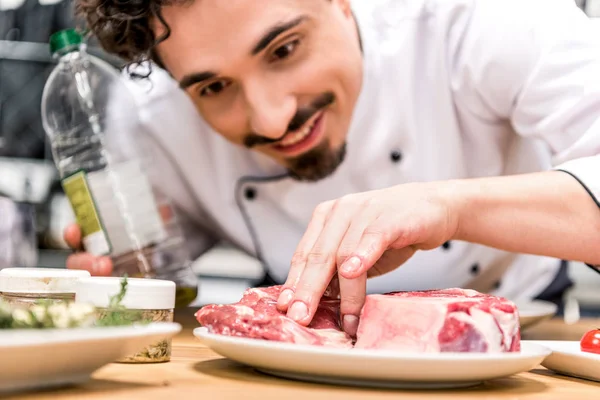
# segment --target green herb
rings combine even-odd
[[[110,298],[109,304],[109,308],[120,308],[118,309],[124,308],[121,304],[122,301],[126,294],[127,290],[128,283],[127,279],[127,275],[125,275],[122,280],[121,283],[121,288],[120,292]]]
[[[3,302],[0,302],[0,329],[10,329],[12,325],[13,318],[12,317],[12,311],[11,307],[7,304]]]
[[[110,297],[108,308],[104,309],[98,309],[96,325],[105,327],[110,326],[126,326],[142,322],[142,315],[141,311],[135,310],[129,310],[121,304],[127,291],[127,276],[125,276],[121,282],[121,287],[120,292]]]
[[[99,310],[96,325],[105,327],[110,326],[127,326],[132,325],[135,323],[144,323],[141,317],[142,313],[136,310],[116,309],[106,310]]]

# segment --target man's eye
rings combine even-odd
[[[284,59],[290,56],[296,49],[299,44],[299,40],[297,38],[296,40],[289,42],[286,44],[276,49],[273,53],[273,59],[277,60],[280,59]]]
[[[228,82],[224,80],[219,80],[221,81],[216,81],[204,86],[200,89],[200,96],[205,97],[214,96],[218,94],[226,88],[229,84]]]

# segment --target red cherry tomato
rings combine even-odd
[[[582,338],[580,342],[580,347],[583,352],[587,352],[600,354],[600,329],[595,329],[586,333]]]

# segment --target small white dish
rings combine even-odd
[[[474,386],[491,379],[501,378],[527,371],[539,365],[544,358],[550,354],[550,350],[538,344],[525,343],[519,353],[484,354],[468,353],[443,353],[439,354],[405,353],[352,349],[340,349],[284,343],[264,340],[233,337],[209,333],[205,327],[194,329],[194,335],[215,352],[238,363],[250,366],[265,373],[285,378],[306,381],[354,386],[362,386],[413,389],[433,389],[467,387]]]
[[[556,304],[550,302],[537,300],[522,302],[517,302],[515,303],[518,309],[520,325],[523,330],[538,324],[543,321],[551,318],[556,315],[558,308]]]
[[[549,348],[552,352],[541,364],[546,368],[560,374],[600,382],[600,354],[597,354],[580,351],[580,341],[526,341],[531,343]]]
[[[0,366],[0,393],[44,389],[82,383],[90,379],[91,374],[101,367],[125,356],[133,354],[159,340],[172,337],[181,331],[181,325],[176,323],[158,323],[120,327],[99,327],[63,329],[0,330],[0,352],[2,359]]]

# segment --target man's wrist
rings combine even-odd
[[[448,225],[453,227],[453,233],[449,240],[463,240],[466,234],[463,230],[468,229],[468,219],[474,212],[470,209],[478,187],[470,180],[462,179],[460,180],[450,180],[441,183],[440,188],[439,195],[446,207],[448,215]]]
[[[451,240],[479,242],[483,239],[481,235],[489,230],[490,218],[494,213],[510,204],[514,199],[508,200],[504,194],[504,189],[498,190],[499,185],[508,190],[509,188],[510,177],[491,177],[489,178],[475,178],[450,180],[445,183],[443,191],[452,217],[455,221],[456,229]]]

